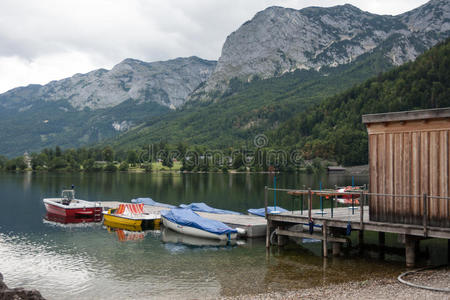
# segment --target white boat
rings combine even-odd
[[[221,222],[201,217],[190,209],[182,208],[176,208],[170,210],[162,211],[161,215],[164,226],[176,232],[202,238],[224,240],[232,240],[237,238],[237,230],[232,228]]]
[[[207,238],[203,238],[196,236],[183,234],[172,230],[167,227],[163,227],[161,230],[161,240],[165,243],[182,244],[191,246],[202,247],[218,247],[223,246],[232,245],[236,244],[236,240],[231,240],[231,241],[215,239]]]

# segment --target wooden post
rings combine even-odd
[[[334,204],[333,197],[331,197],[332,201],[331,199],[331,218],[333,218],[334,212],[333,213],[334,209]],[[337,204],[337,195],[334,195],[334,199],[336,202]]]
[[[384,248],[385,244],[385,232],[379,232],[378,235],[379,246],[380,248]]]
[[[287,237],[279,234],[277,236],[277,243],[279,247],[285,246],[286,242]],[[278,226],[277,228],[278,230],[282,230],[285,228],[281,226]]]
[[[364,230],[363,228],[364,224],[363,223],[364,211],[363,206],[364,208],[364,195],[362,192],[360,195],[360,223],[359,238],[359,242],[360,246],[362,246],[364,242]]]
[[[415,256],[416,244],[416,240],[413,236],[409,235],[405,235],[405,250],[406,266],[409,267],[414,267],[415,265]]]
[[[337,242],[333,242],[332,245],[332,250],[333,256],[339,256],[341,253],[341,243]]]
[[[267,212],[268,200],[268,188],[269,187],[265,186],[264,196],[265,206],[265,216],[267,221],[266,232],[266,247],[269,248],[270,246],[270,242],[271,226],[271,222],[268,218]]]
[[[266,248],[269,248],[270,246],[270,238],[272,226],[272,222],[269,220],[267,220],[266,233]]]
[[[267,220],[267,216],[268,214],[267,215],[268,210],[267,212],[268,202],[268,188],[269,187],[265,186],[264,196],[265,210],[265,216]]]
[[[380,259],[384,259],[385,257],[385,232],[378,232],[379,250],[379,257]]]
[[[448,249],[448,254],[447,252],[448,256],[448,264],[450,264],[450,238],[448,241],[447,239]]]
[[[327,240],[327,236],[328,232],[327,232],[328,230],[326,221],[324,221],[322,227],[323,235],[323,239],[322,243],[323,247],[323,255],[324,257],[328,257]]]
[[[311,188],[308,188],[309,201],[308,206],[309,206],[308,209],[308,213],[309,221],[313,220],[312,219],[312,193]]]
[[[300,197],[301,197],[301,215],[303,215],[303,210],[304,204],[303,206],[304,198],[304,194],[302,193]]]
[[[354,194],[351,195],[352,203],[352,215],[354,215]]]
[[[364,196],[365,196],[362,192],[360,195],[360,229],[362,232],[363,228],[364,212]]]
[[[427,195],[425,192],[423,195],[423,227],[424,237],[427,237],[428,231],[427,233],[428,221],[428,210]]]

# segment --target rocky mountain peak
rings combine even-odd
[[[299,10],[274,6],[257,13],[251,20],[246,22],[237,30],[229,35],[224,44],[216,69],[203,87],[195,91],[190,99],[197,100],[210,100],[213,96],[225,91],[230,80],[234,78],[244,81],[252,81],[255,77],[264,79],[301,69],[312,69],[319,70],[323,67],[333,67],[350,63],[361,55],[382,47],[385,55],[393,65],[399,65],[413,59],[422,52],[450,35],[449,1],[441,0],[434,0],[410,12],[398,16],[378,15],[365,12],[350,4],[325,8],[321,7],[310,7]]]
[[[154,102],[171,108],[175,108],[183,104],[190,93],[200,84],[206,80],[215,68],[216,62],[204,60],[194,57],[190,57],[149,63],[134,59],[128,58],[116,65],[111,70],[99,69],[83,74],[76,74],[69,78],[51,82],[43,86],[36,85],[14,89],[0,96],[0,99],[8,97],[9,101],[0,101],[0,105],[6,108],[12,108],[23,109],[23,107],[29,107],[40,101],[60,103],[76,110],[82,110],[87,108],[92,110],[113,107],[127,100],[132,99],[138,103],[149,102]],[[17,100],[12,102],[11,98]]]

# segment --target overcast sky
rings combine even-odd
[[[110,68],[124,59],[129,57],[147,61],[164,60],[195,55],[206,59],[217,60],[226,37],[244,22],[250,19],[259,11],[274,5],[298,9],[309,6],[320,6],[327,7],[349,3],[371,13],[396,15],[415,8],[427,2],[426,0],[314,0],[115,0],[0,0],[0,93],[15,87],[35,83],[44,84],[52,80],[65,78],[77,73],[83,73],[99,68]]]

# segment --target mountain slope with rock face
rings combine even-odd
[[[299,69],[319,69],[325,66],[332,67],[350,63],[362,54],[372,52],[383,46],[384,55],[396,66],[412,60],[438,42],[450,36],[450,2],[445,0],[433,0],[418,8],[399,16],[378,15],[365,12],[351,5],[346,5],[327,8],[310,7],[299,10],[277,7],[270,7],[256,14],[253,19],[245,23],[237,30],[227,37],[215,70],[206,83],[191,96],[192,100],[211,100],[225,91],[231,79],[236,78],[243,81],[250,81],[256,78],[266,79]]]
[[[149,63],[133,59],[126,59],[109,70],[100,69],[84,74],[77,74],[69,78],[51,82],[43,86],[37,85],[16,88],[0,95],[0,106],[4,109],[16,109],[20,111],[28,110],[35,104],[42,101],[58,103],[69,109],[81,110],[86,109],[103,109],[115,106],[129,99],[135,100],[137,104],[145,102],[152,102],[172,108],[181,106],[187,97],[197,86],[208,78],[215,66],[216,61],[208,61],[195,57],[179,58],[167,61]]]
[[[84,74],[77,74],[69,78],[51,82],[45,85],[31,85],[14,89],[0,95],[0,125],[3,130],[0,134],[0,153],[8,155],[17,155],[27,151],[34,151],[58,145],[65,147],[74,147],[96,143],[140,124],[153,117],[163,114],[182,105],[188,96],[196,87],[207,79],[215,67],[216,62],[204,60],[196,57],[190,57],[158,62],[148,63],[133,59],[126,59],[109,70],[101,69]]]

